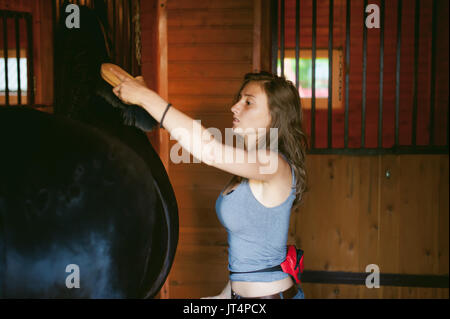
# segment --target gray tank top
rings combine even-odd
[[[226,228],[228,235],[228,252],[229,260],[228,269],[233,272],[243,272],[263,269],[281,264],[286,259],[286,248],[291,210],[295,195],[295,176],[293,168],[290,164],[292,175],[292,189],[290,194],[284,202],[274,207],[266,207],[256,199],[251,190],[247,179],[240,183],[231,193],[225,194],[221,192],[215,204],[216,213],[222,225]],[[241,274],[230,274],[230,281],[269,282],[285,279],[289,275],[281,271],[268,272]]]

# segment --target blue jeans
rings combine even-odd
[[[305,299],[304,293],[301,287],[297,286],[298,290],[298,293],[292,298],[290,299]],[[282,299],[282,296],[281,297]]]

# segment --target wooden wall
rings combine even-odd
[[[240,87],[244,74],[252,70],[253,35],[253,0],[208,1],[168,0],[167,7],[168,68],[169,99],[172,104],[195,119],[199,119],[205,127],[218,127],[224,135],[224,127],[231,127],[232,119],[230,108],[233,96]],[[170,298],[196,298],[219,293],[228,281],[227,262],[227,240],[225,231],[218,221],[214,210],[215,200],[231,175],[206,165],[197,163],[177,164],[170,162],[169,175],[176,194],[179,207],[180,223],[179,245],[170,277]],[[169,145],[173,146],[176,141],[170,141]]]
[[[305,250],[305,268],[309,270],[363,272],[368,264],[378,264],[381,273],[448,275],[449,229],[449,160],[448,155],[390,155],[370,156],[308,155],[307,160],[307,167],[310,178],[310,192],[306,194],[304,206],[292,213],[289,239]],[[382,286],[378,289],[369,289],[364,286],[303,283],[306,297],[313,298],[449,298],[448,288],[423,288]],[[387,170],[391,176],[386,177]]]

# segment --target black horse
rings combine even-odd
[[[124,105],[112,92],[112,88],[100,78],[100,64],[111,61],[107,48],[109,44],[108,27],[101,15],[85,7],[80,7],[81,29],[67,29],[64,24],[64,5],[57,33],[55,68],[56,72],[55,115],[43,113],[28,107],[14,107],[0,108],[0,141],[1,145],[0,168],[0,297],[7,298],[150,298],[155,296],[163,285],[172,265],[178,240],[178,211],[175,195],[164,167],[144,132],[153,129],[158,123],[140,107]],[[101,7],[102,1],[96,1],[96,9],[105,12]]]

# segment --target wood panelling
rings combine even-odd
[[[364,272],[367,265],[377,263],[382,273],[425,274],[448,274],[448,155],[357,156],[309,155],[307,159],[307,167],[310,178],[310,192],[305,195],[305,202],[300,209],[292,212],[288,243],[294,243],[305,250],[305,269],[316,270]],[[226,245],[226,233],[217,220],[214,208],[215,201],[228,177],[225,173],[201,164],[184,164],[171,165],[171,178],[180,208],[180,224],[185,226],[180,230],[180,244],[171,278],[171,298],[195,298],[219,293],[226,278],[227,256],[224,249]],[[382,286],[378,289],[369,289],[364,286],[304,283],[303,288],[307,298],[448,298],[448,289],[437,288],[391,287]]]
[[[142,46],[142,73],[148,86],[166,100],[168,99],[167,42],[167,22],[166,1],[162,0],[149,0],[145,1],[141,1],[141,20],[142,26],[141,30]],[[169,137],[168,132],[162,129],[155,129],[147,134],[153,146],[158,153],[166,169],[169,170],[168,146]],[[170,290],[170,286],[168,283],[170,279],[170,273],[157,298],[169,298]]]
[[[321,155],[308,155],[307,160],[307,167],[310,178],[310,192],[306,194],[304,204],[291,220],[290,240],[303,248],[305,252],[305,269],[318,270],[363,272],[368,264],[378,264],[381,273],[420,274],[448,275],[448,240],[449,236],[448,213],[448,155],[356,156]],[[379,290],[349,285],[329,285],[305,283],[304,288],[306,298],[422,298],[427,295],[431,298],[448,298],[448,289],[438,288],[392,287],[383,287]],[[334,293],[335,288],[341,293]]]
[[[213,43],[204,43],[206,44],[187,46],[184,44],[171,46],[172,50],[169,50],[169,61],[181,61],[185,62],[190,61],[195,61],[200,64],[204,61],[210,61],[219,62],[223,61],[238,62],[246,62],[251,63],[252,51],[251,45],[245,44],[237,44],[233,43],[227,46],[224,51],[224,44],[220,45]]]
[[[171,102],[175,105],[179,105],[183,109],[185,113],[190,112],[196,112],[200,111],[204,114],[224,112],[224,110],[230,110],[232,106],[232,97],[223,95],[207,95],[197,96],[189,94],[175,94],[171,96]],[[231,113],[228,113],[229,117],[231,118]]]
[[[211,62],[203,61],[198,64],[194,64],[190,61],[182,62],[172,61],[169,70],[169,77],[172,79],[181,78],[186,79],[186,77],[193,79],[199,79],[212,78],[219,79],[223,78],[227,79],[242,80],[242,68],[248,67],[248,62],[234,62],[236,61],[226,62],[222,61],[218,62]],[[224,64],[228,64],[225,69]]]
[[[307,284],[303,284],[303,289],[305,292],[305,297],[311,299],[375,299],[379,298],[390,299],[397,299],[401,298],[408,299],[448,299],[449,297],[448,289],[440,288],[422,288],[400,287],[382,286],[379,288],[368,289],[366,286],[352,285],[317,284]]]
[[[207,43],[211,44],[212,43],[217,44],[224,43],[228,45],[233,44],[252,44],[252,26],[229,26],[208,26],[208,30],[200,26],[183,26],[185,27],[176,26],[169,28],[170,35],[169,44],[186,44],[188,40],[189,46],[197,44]]]
[[[225,127],[231,127],[232,114],[230,110],[233,98],[239,89],[245,73],[252,71],[253,46],[253,0],[225,1],[198,1],[172,0],[167,3],[168,15],[168,57],[169,99],[173,105],[194,119],[201,120],[203,127],[217,127],[224,133]],[[170,163],[169,174],[178,201],[180,220],[180,233],[178,250],[170,276],[170,298],[196,298],[220,293],[228,279],[227,264],[228,260],[226,231],[218,221],[215,210],[215,200],[232,175],[200,163],[194,163],[190,154],[190,163]],[[169,143],[170,149],[177,143],[172,139]]]
[[[178,10],[182,9],[186,14],[190,14],[189,10],[185,10],[187,9],[199,11],[201,10],[220,9],[233,9],[237,11],[243,10],[252,10],[253,1],[244,0],[229,0],[225,1],[215,0],[199,0],[195,1],[187,0],[172,0],[169,4],[171,10],[173,9]]]
[[[174,79],[169,82],[169,90],[178,94],[206,95],[226,95],[232,97],[239,89],[242,81],[237,80],[217,79],[213,79],[214,85],[209,86],[205,85],[206,81],[201,79],[197,80],[193,79],[187,82],[186,79]]]

